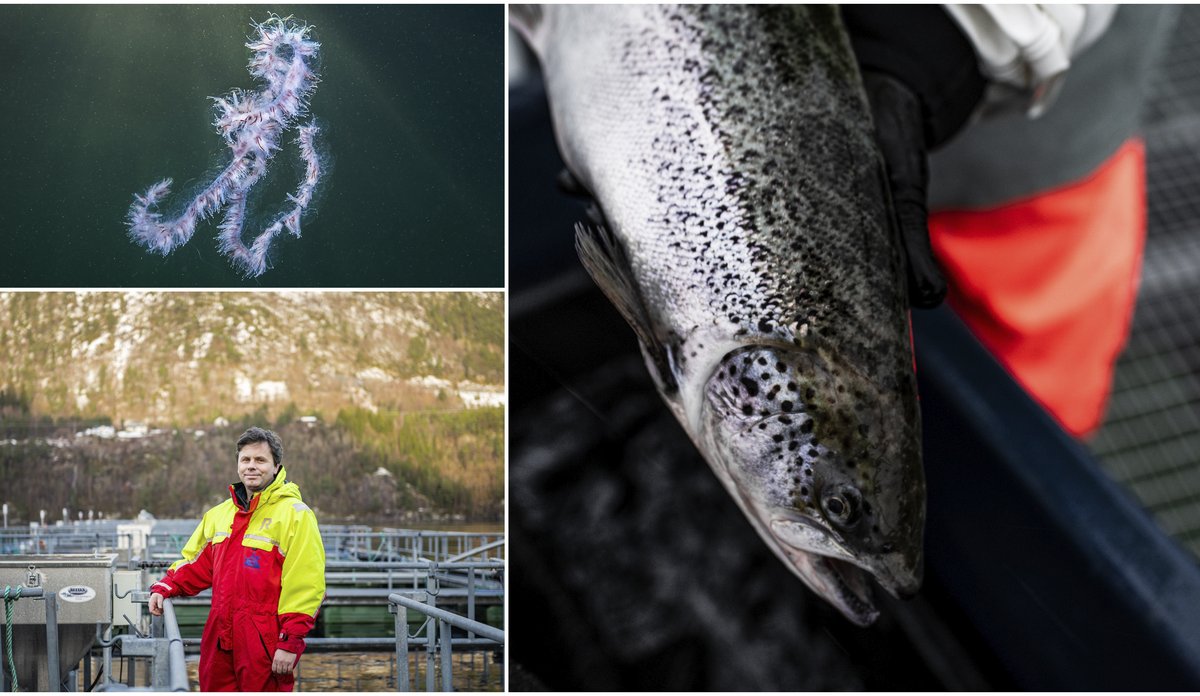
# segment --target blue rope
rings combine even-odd
[[[12,681],[11,691],[15,692],[19,690],[17,673],[15,667],[15,661],[13,655],[13,623],[12,606],[21,596],[21,587],[12,588],[11,586],[6,585],[4,591],[5,617],[6,628],[5,643],[8,663]],[[16,595],[10,598],[10,590],[15,590]]]

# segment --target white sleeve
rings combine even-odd
[[[945,5],[947,11],[975,47],[982,74],[1003,89],[992,90],[987,99],[993,101],[1011,100],[1017,93],[1025,96],[1028,114],[1032,117],[1040,115],[1056,96],[1073,57],[1078,55],[1099,38],[1112,22],[1117,6],[1072,4],[1054,5],[967,5]]]

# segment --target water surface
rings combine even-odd
[[[352,6],[346,5],[68,6],[0,5],[0,101],[7,123],[0,151],[0,287],[256,287],[501,287],[503,283],[503,65],[504,19],[502,6]],[[311,100],[311,114],[321,122],[329,172],[318,191],[315,210],[304,217],[301,240],[281,234],[272,249],[273,269],[256,279],[242,279],[216,248],[216,217],[200,225],[190,242],[166,257],[149,254],[127,238],[124,219],[134,195],[164,177],[175,179],[165,212],[182,206],[184,193],[200,189],[228,160],[228,150],[212,125],[211,97],[260,87],[247,72],[249,21],[265,19],[270,12],[311,23],[321,48],[321,82]],[[258,233],[283,207],[300,178],[301,162],[289,132],[266,180],[253,189],[245,238]]]

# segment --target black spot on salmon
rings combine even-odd
[[[759,389],[757,383],[752,380],[743,377],[740,381],[743,387],[749,396],[753,397],[758,395]]]
[[[784,412],[790,412],[793,410],[794,406],[793,402],[789,401],[783,401],[780,406]]]

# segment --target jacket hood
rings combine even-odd
[[[287,498],[294,498],[301,501],[300,489],[297,484],[286,480],[286,469],[282,466],[276,477],[272,482],[261,494],[263,500],[259,504],[264,504],[269,500]]]

